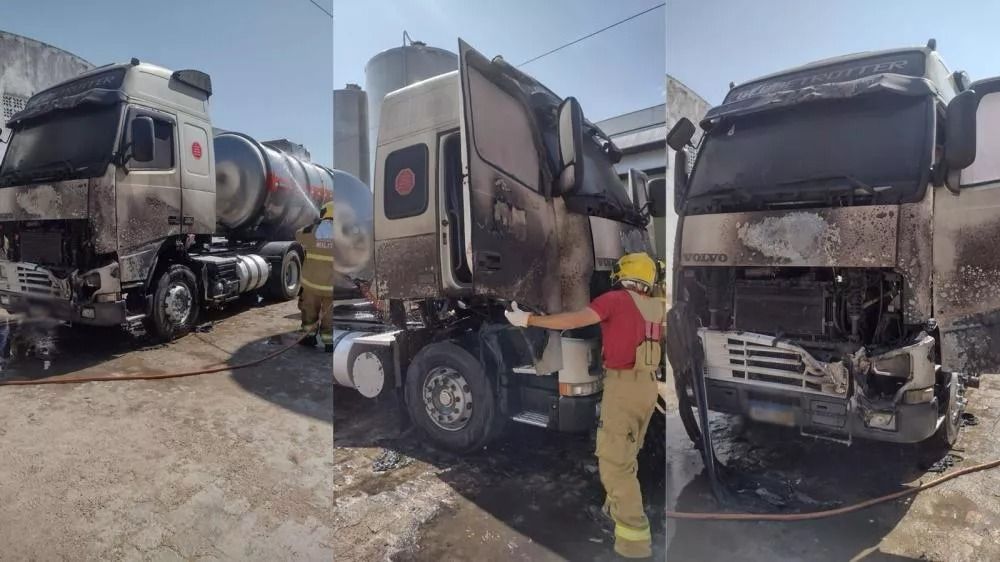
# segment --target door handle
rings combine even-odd
[[[486,270],[496,271],[501,269],[502,256],[497,252],[488,252],[482,251],[477,253],[477,266]]]
[[[180,225],[180,218],[177,216],[168,216],[167,219],[169,225]]]

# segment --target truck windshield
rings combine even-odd
[[[86,105],[71,109],[50,112],[29,121],[19,126],[11,139],[0,168],[0,187],[47,180],[51,181],[92,177],[102,174],[111,158],[121,113],[121,104],[103,106]]]
[[[922,195],[932,152],[933,108],[931,97],[874,94],[841,100],[817,101],[737,117],[725,118],[714,126],[705,137],[692,174],[686,204],[688,213],[733,207],[750,208],[776,203],[813,202],[848,196],[854,201],[902,202],[919,200]]]

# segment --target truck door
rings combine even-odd
[[[182,232],[186,234],[211,234],[215,232],[216,226],[215,175],[214,166],[214,144],[210,136],[210,125],[204,122],[192,120],[182,114],[178,128],[179,137],[182,196]]]
[[[538,127],[526,96],[503,71],[463,41],[459,39],[462,104],[461,129],[464,142],[462,155],[468,218],[465,222],[468,260],[473,269],[473,288],[476,293],[511,300],[548,312],[559,311],[559,258],[554,207],[541,169],[545,162]]]
[[[976,154],[974,162],[960,173],[960,190],[957,195],[944,188],[936,189],[934,205],[934,242],[933,251],[934,273],[934,314],[940,328],[943,369],[956,372],[989,373],[1000,372],[1000,77],[974,83],[971,87],[980,98],[976,122]]]
[[[147,268],[155,257],[160,241],[167,237],[180,234],[182,218],[182,201],[176,152],[176,120],[172,115],[143,107],[130,107],[124,127],[123,141],[127,147],[131,142],[131,121],[138,117],[147,116],[153,119],[155,152],[153,161],[141,163],[133,160],[126,163],[127,172],[120,167],[116,179],[116,199],[119,255],[122,262],[122,283],[143,279]]]

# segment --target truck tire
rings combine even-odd
[[[408,367],[405,385],[405,399],[407,410],[414,424],[427,439],[444,449],[457,453],[467,453],[480,449],[498,433],[498,427],[502,427],[502,415],[498,407],[495,386],[478,359],[464,349],[450,342],[440,342],[429,345],[418,352]]]
[[[960,383],[958,375],[954,373],[948,373],[946,378],[948,386],[942,394],[943,406],[943,418],[936,432],[929,439],[931,446],[937,449],[950,450],[956,443],[961,425],[961,421],[963,410],[963,402],[960,393]]]
[[[180,338],[190,332],[196,324],[200,309],[198,297],[197,281],[193,272],[186,265],[170,265],[156,281],[149,299],[149,309],[146,319],[148,332],[158,341],[169,341]]]
[[[291,300],[297,297],[301,288],[302,270],[302,259],[295,247],[290,245],[285,251],[280,262],[271,268],[271,273],[266,285],[266,294],[271,298],[282,302]]]
[[[675,374],[674,378],[675,390],[677,398],[679,414],[683,426],[689,438],[696,448],[701,449],[701,433],[698,422],[697,410],[697,406],[688,395],[690,375],[685,374],[680,376]]]

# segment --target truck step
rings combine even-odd
[[[512,420],[516,422],[543,428],[547,428],[549,424],[549,417],[544,413],[532,411],[524,411],[511,417]]]
[[[127,332],[134,337],[142,337],[147,334],[144,321],[146,314],[137,314],[139,315],[127,316],[122,325],[126,332]]]

